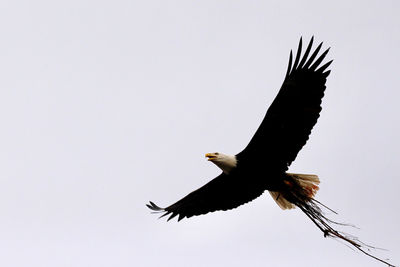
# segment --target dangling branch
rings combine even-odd
[[[360,251],[364,254],[391,267],[395,267],[395,266],[386,261],[375,256],[367,252],[364,247],[373,249],[377,249],[377,248],[366,244],[360,241],[355,237],[351,237],[347,236],[343,233],[341,233],[333,228],[330,224],[334,224],[346,226],[351,226],[347,224],[339,223],[335,222],[327,218],[323,213],[319,205],[328,209],[335,213],[336,213],[318,201],[314,199],[310,199],[309,201],[303,201],[296,197],[296,204],[307,216],[323,233],[324,237],[328,237],[337,238],[346,242]]]

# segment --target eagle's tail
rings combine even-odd
[[[384,260],[379,258],[369,253],[369,250],[375,248],[362,242],[355,237],[344,233],[333,228],[334,225],[339,226],[349,226],[349,225],[333,221],[325,216],[323,209],[326,209],[334,213],[337,213],[332,210],[315,199],[314,197],[319,188],[318,186],[319,182],[318,175],[300,174],[287,173],[287,177],[284,181],[287,186],[285,191],[279,192],[270,192],[270,193],[279,206],[283,209],[291,209],[297,207],[301,209],[307,216],[323,233],[325,237],[337,238],[345,242],[368,256],[373,258],[389,266],[395,266]]]
[[[285,179],[284,181],[288,188],[288,191],[295,191],[297,195],[307,202],[314,197],[319,188],[318,185],[320,183],[319,179],[317,175],[309,174],[301,174],[287,173],[288,179]],[[287,193],[281,192],[269,191],[271,195],[281,209],[285,210],[286,209],[291,209],[295,208],[295,203],[294,203],[287,199],[287,197],[291,197]]]

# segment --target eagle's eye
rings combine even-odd
[[[218,151],[217,153],[216,151],[215,155],[219,155]]]

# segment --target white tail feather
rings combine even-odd
[[[317,185],[321,182],[320,181],[317,175],[309,174],[303,174],[287,173],[290,177],[294,179],[301,188],[303,188],[306,194],[310,199],[314,197],[319,188]],[[272,197],[281,209],[285,210],[287,209],[291,209],[295,208],[295,205],[286,199],[282,193],[273,191],[269,191]],[[287,185],[291,186],[289,181]]]
[[[295,208],[295,205],[287,200],[282,196],[280,192],[269,191],[269,192],[274,200],[275,200],[279,207],[284,210],[288,209],[292,209]]]

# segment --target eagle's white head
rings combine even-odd
[[[217,165],[224,173],[228,174],[232,169],[236,167],[237,163],[237,161],[236,157],[231,155],[227,155],[222,153],[214,152],[216,153],[208,153],[204,156],[208,158],[209,162],[210,161]]]

